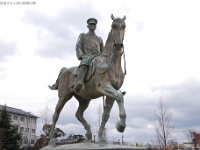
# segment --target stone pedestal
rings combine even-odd
[[[91,149],[98,150],[142,150],[140,149],[146,150],[143,148],[137,148],[130,146],[117,145],[107,144],[100,146],[99,144],[89,143],[79,143],[75,144],[71,144],[61,145],[53,146],[51,145],[44,147],[41,149],[39,150],[87,150]]]

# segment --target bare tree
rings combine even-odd
[[[174,130],[174,125],[171,124],[171,115],[168,111],[168,109],[167,107],[163,102],[161,98],[158,104],[158,108],[155,110],[154,111],[156,121],[155,124],[155,133],[156,131],[155,139],[155,143],[159,148],[160,149],[167,149],[167,147],[171,146],[171,145],[174,140],[173,135],[172,137],[173,128]]]
[[[102,106],[99,104],[97,111],[98,115],[98,132],[101,124],[102,118],[101,120],[102,116]]]
[[[192,127],[187,127],[186,130],[185,135],[188,141],[191,142],[192,142],[192,141],[194,137],[193,132],[195,132],[195,129],[191,128]]]
[[[50,124],[51,122],[52,117],[52,113],[47,104],[45,108],[44,109],[44,111],[43,109],[40,113],[40,119],[43,125],[44,124]]]
[[[42,129],[45,124],[51,124],[52,115],[52,111],[49,109],[48,104],[47,104],[44,109],[40,111],[40,120],[38,121],[40,121],[38,125],[40,130],[40,133],[43,134],[43,130]]]
[[[97,112],[98,116],[96,122],[95,120],[95,125],[94,132],[97,133],[98,133],[101,125],[102,120],[102,116],[104,107],[104,100],[103,103],[103,108],[101,104],[98,105]],[[104,139],[106,140],[107,137],[106,132],[106,128],[104,128],[103,135]],[[95,137],[97,135],[94,135],[94,139]]]
[[[187,127],[186,130],[185,135],[187,139],[189,142],[193,142],[194,137],[194,133],[198,133],[197,129],[193,127]]]
[[[102,118],[101,120],[102,114],[102,105],[99,104],[97,110],[97,112],[98,116],[96,122],[95,120],[95,125],[93,129],[95,134],[96,133],[97,133],[97,135],[100,128],[101,122]],[[95,138],[96,136],[94,133],[93,137],[94,135],[94,141],[95,143]]]

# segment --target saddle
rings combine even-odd
[[[94,58],[89,65],[89,67],[87,73],[85,77],[85,82],[88,82],[92,77],[95,73],[97,73],[102,74],[106,72],[108,68],[108,64],[105,57],[101,56],[98,56]],[[78,67],[76,68],[72,71],[73,75],[77,76],[78,74]]]

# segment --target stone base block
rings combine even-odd
[[[140,149],[146,150],[143,148],[137,148],[129,146],[117,145],[108,144],[102,145],[91,143],[76,143],[78,144],[73,144],[59,145],[55,146],[51,145],[44,147],[41,149],[39,150],[87,150],[91,149],[98,150],[142,150]]]

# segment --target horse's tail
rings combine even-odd
[[[59,78],[62,73],[66,70],[68,69],[66,67],[62,67],[59,73],[57,80],[56,80],[55,84],[51,85],[53,86],[48,85],[48,87],[52,90],[58,90],[59,82],[58,78]]]

